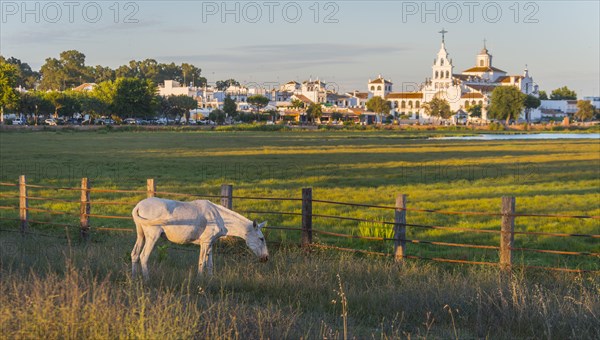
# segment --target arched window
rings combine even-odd
[[[440,59],[440,65],[443,66],[444,64],[444,59]]]
[[[375,87],[373,86],[371,86],[371,91],[374,91],[375,89]]]
[[[377,89],[379,92],[381,90],[381,86],[378,86]]]
[[[465,103],[465,108],[469,108],[470,105],[468,100],[466,100]]]
[[[482,103],[481,99],[478,103],[479,105],[483,105],[483,101]]]
[[[482,60],[480,60],[480,66],[484,66],[484,61]]]
[[[416,101],[415,106],[416,108],[420,108],[420,102],[418,101]]]
[[[401,102],[401,107],[402,109],[406,108],[406,102],[404,101]]]
[[[476,103],[473,99],[471,103],[472,105],[476,105]]]
[[[446,78],[449,78],[449,71],[446,71]]]
[[[438,77],[438,71],[435,71],[435,79],[439,78]]]
[[[413,108],[413,101],[408,101],[408,104],[409,108]]]

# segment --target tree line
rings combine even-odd
[[[149,80],[156,84],[162,83],[166,80],[175,80],[181,83],[196,86],[202,86],[206,84],[206,78],[201,76],[201,69],[189,63],[178,65],[174,63],[160,63],[153,59],[146,59],[141,61],[131,60],[128,65],[123,65],[115,69],[101,65],[89,66],[85,63],[86,55],[76,50],[71,50],[60,53],[59,58],[47,58],[39,71],[33,71],[29,65],[14,57],[6,58],[0,55],[0,63],[7,63],[17,67],[17,80],[16,85],[28,89],[65,91],[85,83],[99,83],[109,81],[115,81],[119,78],[137,78]]]
[[[91,91],[76,91],[71,89],[64,91],[41,91],[35,90],[24,92],[18,92],[14,88],[18,81],[18,70],[16,66],[6,63],[0,63],[0,105],[13,111],[34,116],[36,119],[39,115],[50,116],[71,116],[78,113],[92,117],[111,116],[122,119],[138,117],[150,118],[157,115],[164,116],[189,116],[189,110],[196,108],[197,104],[196,100],[186,95],[163,97],[156,94],[156,86],[151,80],[128,77],[120,77],[115,80],[109,80],[98,83]]]
[[[58,58],[47,58],[39,71],[35,71],[26,63],[14,57],[6,58],[0,55],[0,106],[3,112],[5,108],[17,112],[36,115],[72,116],[75,112],[93,116],[112,115],[122,119],[132,117],[170,116],[189,115],[188,111],[197,107],[196,100],[187,96],[172,96],[165,98],[155,95],[156,86],[166,80],[173,80],[194,86],[203,86],[207,84],[206,78],[201,76],[201,69],[191,64],[160,63],[153,59],[147,59],[140,61],[133,60],[115,69],[99,65],[93,66],[86,65],[84,53],[74,50],[61,52]],[[240,86],[239,82],[234,79],[216,81],[216,88],[223,90],[230,86]],[[85,83],[93,83],[98,84],[89,92],[73,91],[73,88]],[[16,88],[29,89],[20,93]]]

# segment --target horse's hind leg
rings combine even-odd
[[[144,233],[145,237],[145,244],[142,251],[140,258],[141,265],[142,269],[142,273],[145,280],[148,280],[149,276],[148,275],[148,269],[147,265],[150,254],[155,244],[159,238],[162,231],[158,228],[152,228],[150,229],[146,229]]]
[[[141,252],[144,245],[144,241],[145,239],[142,227],[139,223],[136,222],[136,226],[137,238],[135,245],[131,253],[132,271],[132,277],[133,279],[136,275],[137,269]]]

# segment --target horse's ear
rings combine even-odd
[[[253,224],[254,229],[258,229],[258,226],[256,221],[254,219]]]
[[[267,221],[265,221],[263,222],[258,225],[258,229],[262,229],[263,228],[267,225]]]

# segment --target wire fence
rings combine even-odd
[[[29,227],[36,224],[68,228],[80,231],[83,238],[87,239],[90,232],[135,232],[134,228],[96,227],[90,223],[90,218],[105,220],[132,220],[131,216],[110,215],[91,212],[92,207],[134,205],[138,202],[130,201],[90,200],[91,193],[109,193],[145,195],[150,198],[157,195],[196,198],[218,199],[222,205],[231,209],[233,199],[244,200],[302,202],[301,211],[251,210],[239,210],[238,213],[265,215],[294,216],[302,218],[302,227],[286,227],[270,226],[265,229],[287,232],[301,233],[301,245],[307,249],[332,250],[395,258],[398,262],[409,259],[458,264],[486,265],[499,266],[506,269],[517,266],[512,261],[512,251],[539,253],[571,257],[575,256],[600,258],[600,253],[596,252],[525,248],[514,246],[514,235],[558,237],[567,238],[572,237],[598,239],[600,235],[596,234],[570,233],[535,231],[514,231],[514,222],[517,217],[585,219],[598,220],[600,216],[589,215],[541,214],[520,214],[515,212],[515,197],[503,197],[501,213],[466,211],[465,212],[414,208],[406,207],[406,195],[399,195],[394,206],[379,205],[312,199],[312,189],[308,188],[303,189],[301,198],[280,197],[234,196],[232,185],[222,185],[220,195],[210,195],[157,191],[153,179],[147,180],[147,190],[134,190],[91,188],[86,178],[82,180],[82,188],[26,184],[25,176],[21,176],[18,183],[0,182],[0,187],[16,187],[17,193],[0,193],[0,198],[19,200],[18,205],[0,205],[2,211],[13,210],[19,212],[19,219],[0,216],[0,220],[19,222],[20,230],[0,229],[2,231],[31,234]],[[475,216],[483,216],[501,218],[501,229],[497,230],[410,223],[406,222],[406,212],[417,212],[431,214]],[[430,245],[439,247],[477,249],[498,252],[500,261],[496,262],[421,256],[407,253],[406,244],[421,245]],[[500,245],[470,244],[409,238],[405,235],[407,227],[413,228],[496,235],[500,237]],[[360,235],[336,232],[313,227],[314,218],[338,221],[349,221],[393,227],[393,237]],[[395,213],[394,221],[388,221],[337,215],[313,213],[313,204],[320,204],[388,210]],[[383,252],[345,247],[312,241],[313,234],[340,239],[352,239],[377,242],[393,242],[394,246],[393,252]],[[28,189],[60,190],[70,192],[78,192],[82,195],[79,200],[29,195]],[[51,216],[61,215],[79,218],[78,223],[66,223],[31,219],[29,213],[42,213]],[[78,211],[68,211],[28,206],[30,202],[51,202],[79,206]],[[600,271],[561,267],[535,266],[522,264],[518,266],[524,268],[583,273]]]

